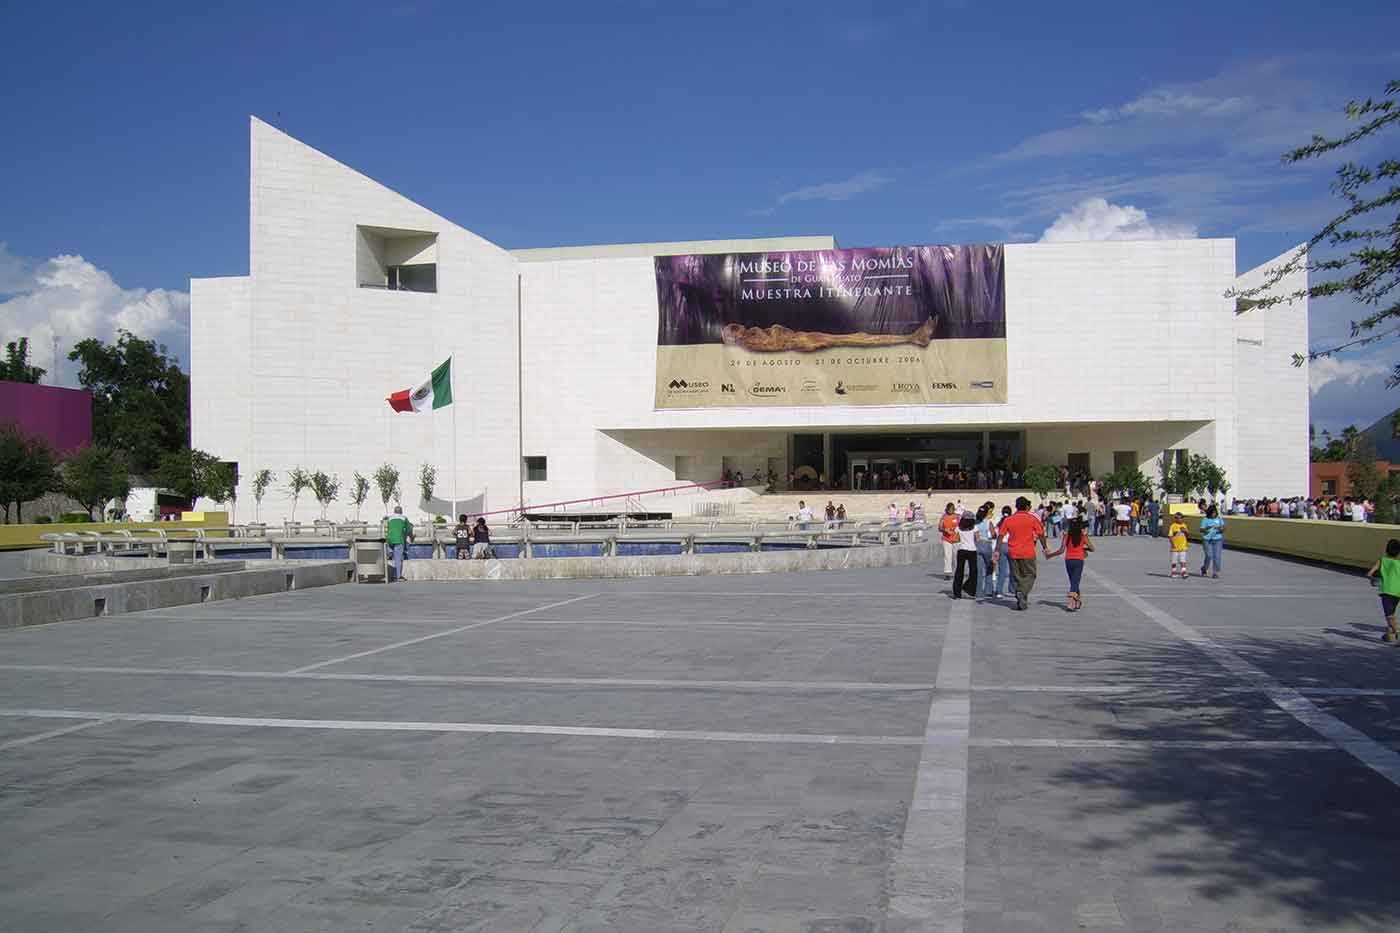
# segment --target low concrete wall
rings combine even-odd
[[[0,525],[0,551],[48,546],[39,536],[43,534],[81,531],[109,534],[124,530],[157,529],[169,532],[186,532],[196,529],[203,529],[207,537],[228,537],[227,513],[223,512],[184,513],[192,518],[175,522],[105,522],[24,524]]]
[[[1390,538],[1400,538],[1400,525],[1355,523],[1299,519],[1261,518],[1226,515],[1225,549],[1238,548],[1285,555],[1363,569],[1369,568],[1384,551],[1386,543]],[[1184,515],[1189,537],[1194,541],[1199,541],[1200,516]]]
[[[582,579],[687,575],[776,573],[812,570],[837,570],[897,566],[931,562],[935,553],[933,541],[914,544],[871,547],[663,556],[581,557],[493,560],[409,560],[404,563],[404,579],[412,581]]]
[[[245,568],[231,572],[211,568],[202,573],[180,568],[157,578],[64,586],[41,591],[0,595],[0,628],[17,627],[252,596],[345,583],[352,579],[353,565],[348,561],[246,561]],[[68,557],[70,561],[80,562],[91,558]]]
[[[50,569],[37,571],[45,575],[11,580],[0,580],[0,595],[5,595],[110,583],[124,583],[171,577],[237,572],[246,569],[243,561],[222,561],[217,564],[211,562],[166,567],[164,561],[158,561],[156,565],[133,568],[130,561],[119,570],[109,572],[81,564],[82,559],[74,556],[46,555],[70,562],[65,565],[52,564]],[[36,561],[35,564],[50,564],[50,561]],[[142,566],[147,563],[146,559],[139,559]]]

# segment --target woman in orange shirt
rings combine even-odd
[[[1087,554],[1095,550],[1091,539],[1085,530],[1083,520],[1076,517],[1070,524],[1068,532],[1061,540],[1060,548],[1046,554],[1047,559],[1064,554],[1067,573],[1069,580],[1069,591],[1067,599],[1067,609],[1072,612],[1082,608],[1082,597],[1080,591],[1083,569]]]

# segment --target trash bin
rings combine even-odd
[[[386,538],[382,536],[373,537],[357,536],[352,539],[351,549],[357,583],[388,583],[387,571]]]

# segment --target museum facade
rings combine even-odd
[[[240,466],[240,516],[248,516],[253,474],[267,468],[279,475],[260,506],[264,522],[287,518],[294,507],[284,479],[295,466],[350,477],[389,462],[400,471],[405,510],[418,511],[417,474],[424,463],[437,468],[436,499],[457,501],[459,511],[483,512],[717,480],[727,471],[815,475],[836,487],[859,486],[880,470],[906,472],[923,488],[954,472],[1064,465],[1098,476],[1129,462],[1155,477],[1160,457],[1202,452],[1226,468],[1237,495],[1305,495],[1308,490],[1308,373],[1290,361],[1309,344],[1306,303],[1242,312],[1229,290],[1261,283],[1268,264],[1237,276],[1233,239],[840,248],[832,237],[815,236],[506,250],[437,215],[255,118],[251,130],[249,274],[191,280],[191,443]],[[385,401],[394,392],[421,384],[450,357],[452,405],[402,413]],[[1290,292],[1306,283],[1302,269],[1276,286]],[[314,504],[305,493],[296,517],[312,518]],[[331,515],[352,513],[343,491]],[[365,515],[378,515],[378,495],[372,492]]]

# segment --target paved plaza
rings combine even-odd
[[[1376,594],[1357,574],[1228,551],[1224,580],[1169,580],[1163,541],[1107,538],[1089,562],[1082,613],[1063,612],[1063,562],[1043,563],[1031,612],[947,597],[942,575],[928,566],[815,574],[464,585],[345,586],[0,632],[0,928],[19,930],[511,930],[738,931],[1393,930],[1400,926],[1400,649],[1382,645]]]

